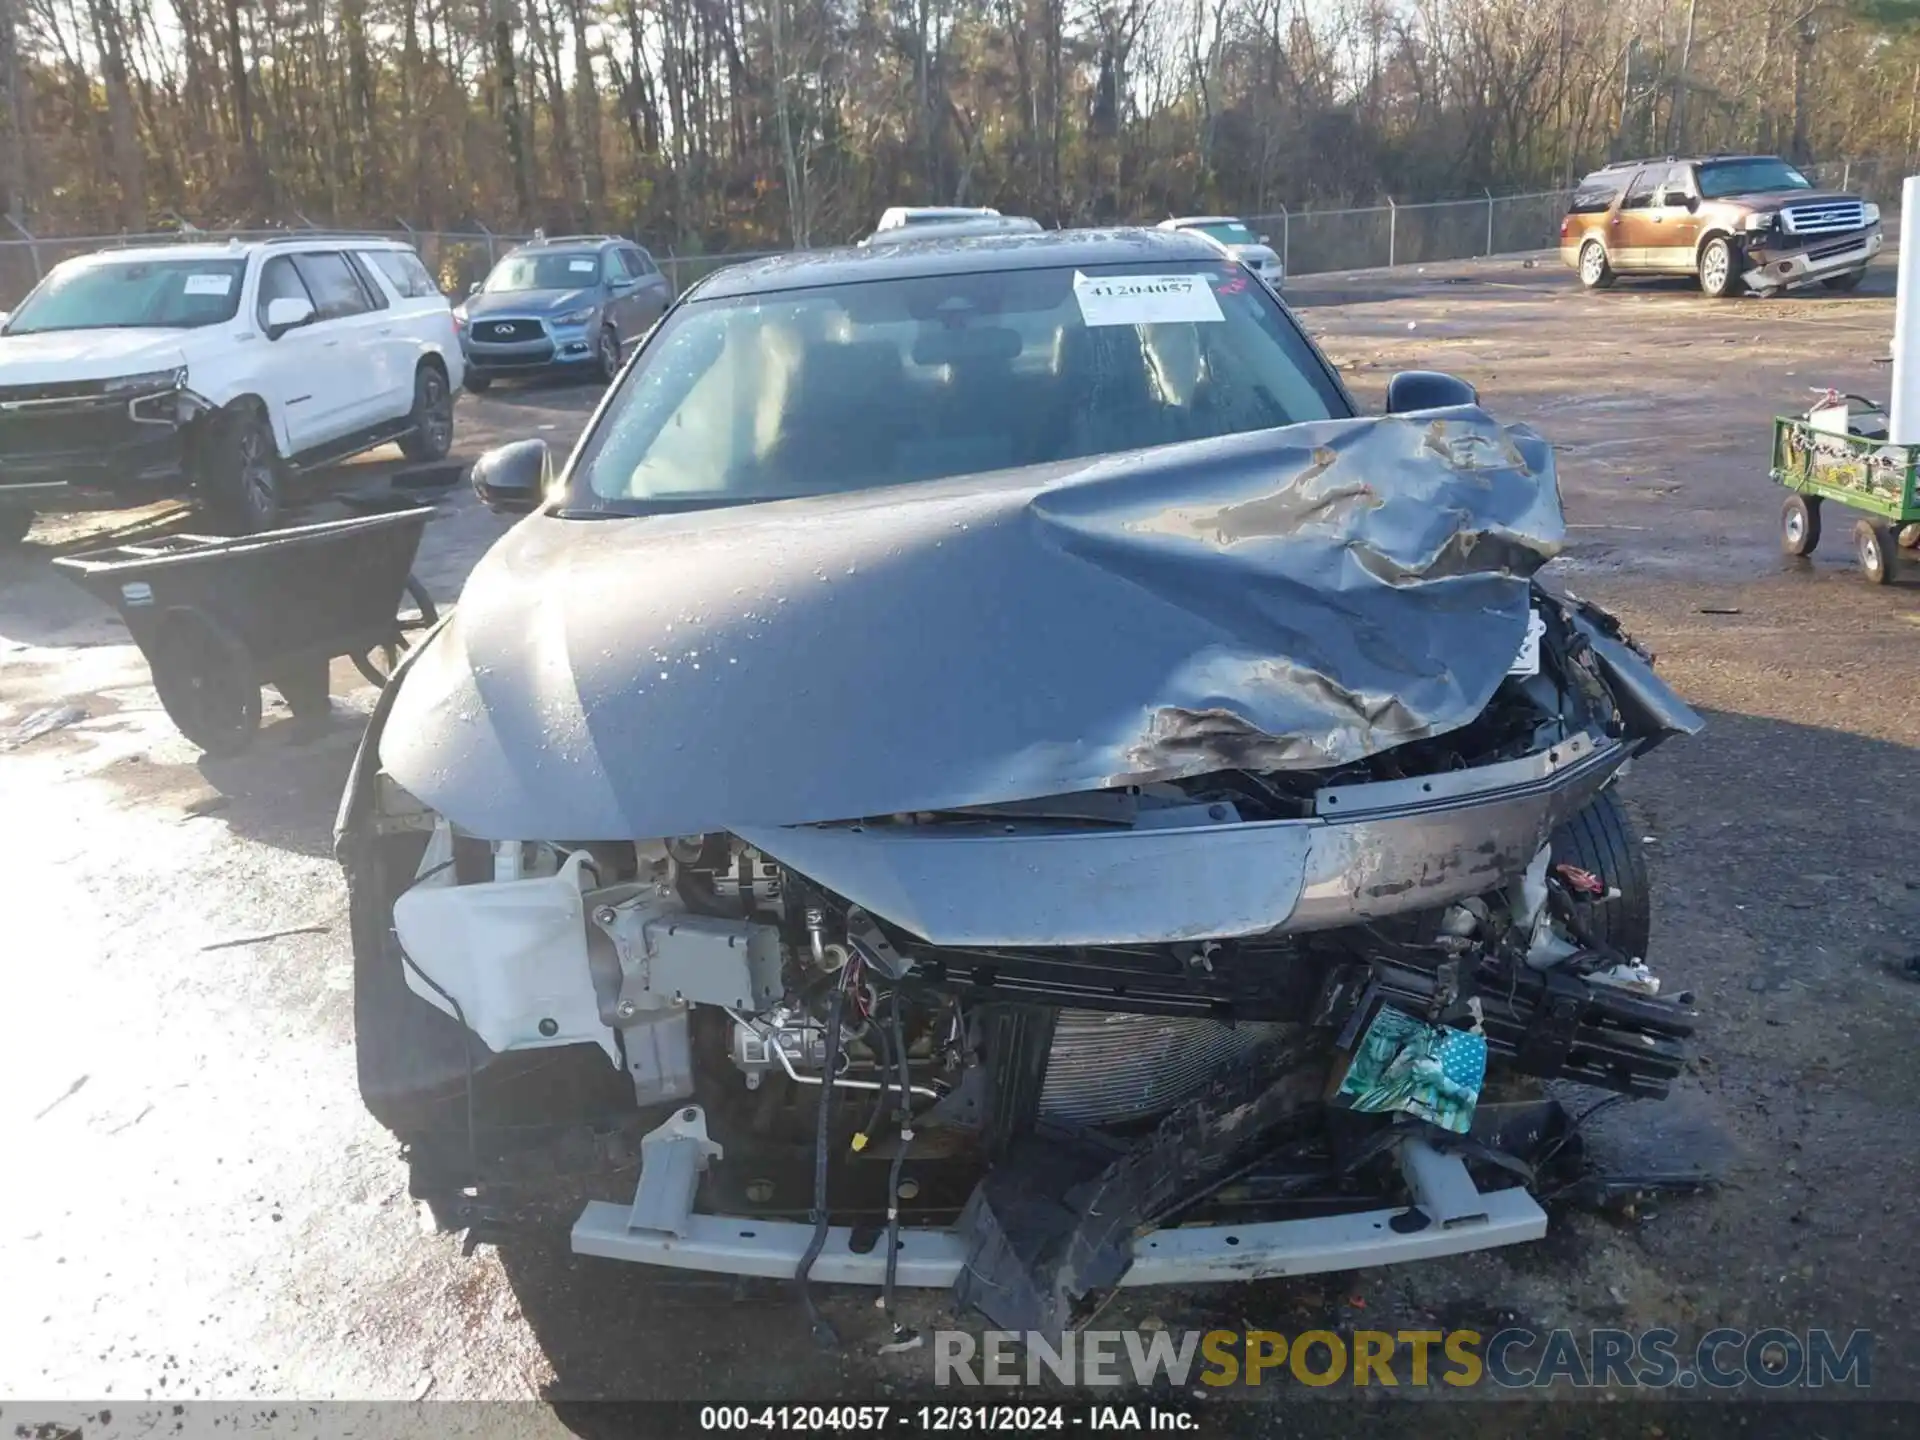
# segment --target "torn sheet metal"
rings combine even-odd
[[[453,620],[416,659],[381,738],[381,761],[400,785],[471,833],[496,839],[649,837],[987,804],[1234,768],[1306,770],[1345,763],[1470,722],[1485,706],[1527,640],[1530,576],[1560,550],[1564,525],[1549,445],[1468,407],[1438,416],[1320,422],[1062,465],[828,496],[640,518],[527,518],[474,570]]]

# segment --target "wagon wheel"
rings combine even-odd
[[[1821,502],[1819,497],[1808,497],[1795,493],[1788,497],[1783,507],[1781,540],[1783,552],[1793,556],[1806,556],[1812,554],[1819,543],[1821,531]]]
[[[1895,558],[1897,548],[1892,527],[1862,519],[1855,525],[1854,533],[1857,555],[1862,572],[1871,583],[1884,585],[1892,582],[1897,562]]]
[[[410,643],[408,636],[425,632],[438,622],[438,612],[428,591],[417,579],[409,574],[405,587],[405,597],[398,615],[393,637],[371,651],[350,657],[355,667],[369,683],[383,687],[397,668]],[[405,604],[409,598],[413,605]]]
[[[162,620],[148,656],[154,684],[165,711],[183,735],[211,756],[240,754],[251,745],[261,717],[261,692],[251,657],[240,640],[213,619],[194,609],[171,609]]]

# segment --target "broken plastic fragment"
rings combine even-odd
[[[1487,1047],[1485,1036],[1447,1026],[1431,1026],[1391,1006],[1383,1006],[1368,1026],[1337,1095],[1362,1113],[1403,1112],[1456,1133],[1467,1133],[1486,1073]]]
[[[1630,962],[1618,964],[1605,970],[1594,972],[1587,977],[1591,982],[1611,985],[1650,996],[1657,995],[1660,987],[1660,981],[1642,961],[1636,959]]]

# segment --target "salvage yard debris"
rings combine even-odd
[[[68,704],[43,708],[32,713],[16,725],[0,743],[0,750],[14,750],[36,739],[89,718],[89,712],[82,706]]]
[[[295,935],[329,933],[332,927],[326,923],[310,923],[209,942],[201,946],[202,952],[246,946]]]

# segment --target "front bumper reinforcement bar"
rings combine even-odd
[[[1232,1281],[1335,1272],[1460,1254],[1540,1239],[1547,1229],[1547,1215],[1522,1187],[1480,1192],[1458,1156],[1443,1154],[1411,1137],[1399,1146],[1400,1169],[1425,1224],[1409,1229],[1407,1207],[1392,1207],[1330,1217],[1156,1230],[1134,1239],[1132,1263],[1119,1283],[1123,1287]],[[719,1148],[707,1141],[698,1107],[690,1107],[649,1137],[634,1205],[590,1201],[571,1230],[571,1249],[575,1254],[693,1271],[791,1280],[813,1233],[808,1223],[706,1215],[693,1210],[688,1165],[700,1167]],[[966,1237],[946,1229],[902,1229],[895,1283],[918,1288],[950,1288],[958,1280],[970,1249]],[[854,1251],[852,1228],[834,1226],[810,1274],[815,1281],[879,1286],[887,1269],[884,1244]]]

